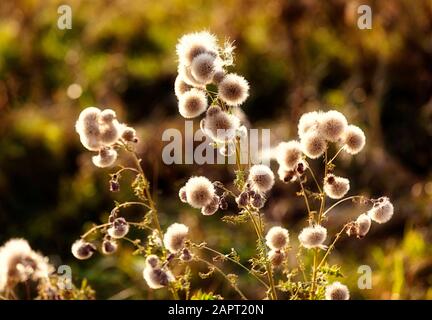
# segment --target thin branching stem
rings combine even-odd
[[[343,199],[342,199],[335,203],[323,212],[322,216],[324,217],[325,216],[333,209],[340,204],[349,200],[359,199],[363,199],[365,197],[360,195],[356,195],[354,196],[347,197]]]
[[[326,259],[335,246],[336,242],[340,239],[343,233],[348,226],[350,224],[345,224],[341,230],[337,233],[335,238],[331,245],[328,248],[322,259],[319,264],[318,263],[317,269],[320,269],[324,263]]]
[[[211,268],[214,268],[214,270],[218,271],[229,283],[237,293],[238,293],[242,300],[247,300],[246,296],[243,293],[233,281],[218,267],[212,263],[204,259],[197,256],[195,256],[194,259],[198,261],[202,262],[206,264]]]

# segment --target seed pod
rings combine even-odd
[[[73,255],[78,259],[83,260],[88,259],[96,252],[96,248],[92,243],[84,241],[83,239],[80,239],[73,243],[71,250]]]
[[[221,197],[220,200],[219,204],[219,208],[222,210],[226,210],[228,207],[228,202],[227,202],[225,197]]]
[[[112,225],[107,231],[110,236],[115,239],[119,239],[125,237],[129,230],[129,225],[126,220],[122,217],[118,218],[116,218],[112,224]]]
[[[249,204],[249,196],[247,192],[243,192],[236,198],[236,202],[240,208],[245,207]]]
[[[112,179],[109,181],[110,185],[110,191],[113,192],[119,192],[120,190],[120,185],[118,181],[119,180],[113,179]]]
[[[184,248],[180,257],[181,260],[187,262],[192,260],[192,255],[190,251],[186,248]]]
[[[260,209],[264,206],[266,201],[265,197],[264,197],[258,193],[255,193],[251,198],[251,202],[252,206],[258,209]]]
[[[102,252],[103,254],[108,255],[112,254],[116,252],[118,247],[117,243],[115,241],[105,240],[104,240],[102,244]]]

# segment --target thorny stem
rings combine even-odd
[[[218,271],[230,284],[233,288],[240,296],[242,299],[243,300],[247,300],[246,296],[245,296],[235,283],[232,282],[229,278],[222,270],[212,263],[208,261],[197,256],[196,255],[195,260],[202,262],[206,264],[211,268],[214,268],[214,270]]]
[[[328,248],[320,263],[318,265],[317,269],[321,268],[331,251],[334,247],[336,243],[340,238],[345,230],[347,228],[348,224],[345,224],[341,230],[337,233],[335,238],[333,242]]]
[[[250,269],[238,261],[237,261],[234,259],[233,259],[227,255],[220,252],[216,250],[206,246],[203,246],[200,248],[205,249],[218,255],[236,264],[245,270],[250,274],[268,289],[268,285],[261,279]]]
[[[328,213],[334,208],[340,204],[346,201],[353,199],[362,199],[366,197],[358,195],[357,195],[355,196],[351,196],[338,201],[327,209],[326,209],[322,215],[322,216],[326,216],[327,212]]]

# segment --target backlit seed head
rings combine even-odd
[[[219,105],[212,105],[207,109],[206,116],[207,118],[215,116],[223,111],[222,110]]]
[[[208,205],[214,199],[215,193],[215,189],[212,183],[205,177],[201,176],[199,177],[191,177],[185,185],[186,189],[186,195],[188,202],[192,207],[197,208],[201,208]]]
[[[295,171],[286,169],[284,166],[279,166],[278,171],[278,173],[277,171],[280,180],[285,183],[292,182],[296,181],[297,177],[296,173]]]
[[[225,112],[213,113],[212,111],[212,116],[205,118],[204,126],[204,130],[206,134],[210,136],[214,141],[221,142],[230,141],[234,139],[236,135],[237,130],[240,126],[240,120],[235,116],[231,114]]]
[[[102,111],[101,112],[99,118],[100,122],[105,123],[111,123],[115,118],[116,120],[116,114],[114,110],[110,109],[106,109]]]
[[[184,244],[188,234],[189,229],[186,225],[177,223],[175,223],[168,227],[168,228],[164,236],[164,237],[163,241],[166,248],[172,253],[176,253],[184,247]]]
[[[180,64],[190,66],[194,58],[203,53],[208,53],[217,56],[218,46],[216,37],[212,34],[206,31],[200,32],[187,34],[181,37],[178,42],[176,46],[176,50]]]
[[[288,142],[282,142],[278,145],[276,149],[276,153],[275,157],[278,164],[288,170],[294,169],[302,158],[303,153],[302,150],[302,145],[297,141],[293,140]]]
[[[112,225],[107,231],[107,232],[112,238],[117,239],[124,238],[122,237],[126,236],[129,231],[129,225],[126,220],[122,217],[118,217],[120,218],[116,218],[112,224]]]
[[[110,255],[116,252],[118,247],[117,242],[109,240],[104,240],[102,244],[102,253],[106,255]]]
[[[82,260],[89,259],[96,251],[96,247],[92,244],[82,239],[80,239],[73,243],[71,250],[75,258]]]
[[[93,164],[98,167],[102,168],[109,167],[113,165],[117,158],[117,151],[111,148],[102,148],[97,156],[93,156],[92,159]]]
[[[369,217],[374,221],[380,224],[388,222],[392,217],[394,213],[394,207],[393,205],[387,197],[382,197],[380,202],[376,202],[374,205],[368,212]]]
[[[193,88],[185,93],[180,97],[178,106],[180,114],[185,118],[194,118],[198,116],[204,112],[207,108],[207,104],[208,104],[206,95],[204,91],[197,89]]]
[[[331,174],[330,174],[326,176],[324,186],[324,191],[330,198],[335,199],[339,199],[346,195],[350,188],[350,183],[348,179],[341,177],[335,176]]]
[[[100,138],[101,142],[105,145],[111,145],[117,141],[120,137],[123,131],[122,125],[116,120],[115,119],[109,122],[105,122],[100,124]]]
[[[362,214],[356,219],[357,235],[360,239],[361,238],[365,236],[369,231],[371,226],[371,218],[366,214]]]
[[[248,192],[242,192],[235,200],[239,208],[241,208],[246,207],[249,203],[249,196]]]
[[[366,138],[364,132],[358,127],[353,125],[349,125],[346,130],[344,134],[343,140],[344,144],[344,148],[347,153],[354,155],[358,153],[362,150],[365,145],[366,141]]]
[[[213,83],[216,83],[214,84],[219,85],[222,80],[224,79],[225,75],[225,71],[222,69],[218,69],[214,72],[213,77]]]
[[[202,206],[201,213],[204,215],[212,215],[217,212],[217,211],[219,208],[220,200],[219,196],[215,195],[212,200],[209,204],[203,207]]]
[[[188,91],[193,88],[193,87],[186,83],[180,75],[178,75],[175,80],[174,87],[175,94],[178,100],[181,96]]]
[[[285,258],[285,254],[282,251],[278,250],[270,250],[268,253],[268,257],[271,263],[274,267],[276,267],[280,266],[283,262]]]
[[[146,267],[150,268],[154,268],[152,269],[159,267],[160,263],[159,257],[153,254],[146,256]]]
[[[325,292],[325,296],[326,300],[349,300],[350,295],[347,286],[344,285],[339,282],[333,282],[333,283],[327,286]]]
[[[151,289],[157,289],[165,287],[171,282],[175,280],[175,278],[171,272],[172,271],[162,269],[160,268],[155,268],[145,267],[143,271],[143,276],[148,285]]]
[[[301,140],[309,131],[318,131],[319,127],[321,114],[315,111],[311,112],[309,112],[302,115],[299,120],[298,127],[298,134]]]
[[[301,175],[306,171],[308,167],[308,163],[305,161],[304,160],[300,160],[297,165],[296,170],[299,175]]]
[[[338,141],[343,135],[348,125],[347,120],[343,114],[334,110],[326,112],[321,116],[320,123],[320,131],[324,138],[329,141],[334,142]]]
[[[263,207],[264,207],[266,200],[264,196],[259,193],[254,193],[250,198],[251,202],[250,200],[251,205],[255,208],[260,209]]]
[[[226,75],[225,76],[218,86],[218,90],[219,98],[223,101],[230,106],[238,106],[242,104],[246,100],[249,95],[249,85],[247,81],[243,77],[236,74],[231,73]]]
[[[323,227],[319,225],[315,225],[313,226],[307,227],[302,230],[298,237],[300,242],[302,246],[308,249],[317,248],[325,249],[327,247],[323,245],[323,243],[327,237],[327,230]]]
[[[303,153],[308,157],[312,159],[315,159],[321,156],[325,151],[327,147],[327,144],[322,135],[317,131],[309,131],[309,132],[305,134],[301,140],[302,148]]]
[[[180,200],[184,203],[185,203],[189,202],[187,200],[186,188],[184,185],[179,191],[179,196]]]
[[[81,112],[75,125],[76,132],[79,134],[81,142],[85,148],[91,151],[97,151],[101,146],[100,140],[99,119],[100,114],[101,110],[95,107],[88,107]]]
[[[205,84],[200,82],[192,75],[190,67],[180,64],[178,67],[178,74],[186,84],[192,87],[199,89],[204,89],[205,85]],[[178,99],[180,98],[179,96]]]
[[[250,181],[252,189],[258,192],[264,193],[268,191],[273,187],[274,183],[274,174],[268,166],[264,165],[255,165],[250,168],[249,176],[248,180]]]
[[[185,248],[182,251],[181,256],[180,254],[180,259],[183,261],[187,262],[191,261],[193,257],[192,258],[192,254],[189,249]]]
[[[201,53],[193,59],[191,66],[191,73],[195,79],[202,83],[207,84],[212,81],[216,66],[217,62],[216,58],[214,55],[207,53]]]
[[[122,139],[128,142],[135,142],[136,136],[136,131],[134,128],[130,127],[124,127],[121,135]]]
[[[289,234],[288,230],[279,226],[273,226],[267,233],[266,238],[265,236],[267,246],[272,249],[275,250],[280,250],[287,246],[289,242]]]

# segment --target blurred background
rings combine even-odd
[[[350,121],[365,130],[367,141],[366,149],[354,158],[340,157],[336,173],[351,178],[351,195],[360,193],[374,197],[389,195],[395,206],[395,216],[385,225],[374,224],[366,239],[343,238],[334,252],[330,262],[340,263],[353,299],[432,299],[432,2],[428,0],[349,1],[279,0],[254,1],[214,0],[191,1],[179,0],[124,0],[90,1],[19,0],[0,2],[0,245],[12,237],[23,237],[55,263],[72,265],[75,281],[87,278],[99,298],[137,299],[170,298],[165,290],[149,291],[142,277],[143,258],[131,255],[133,248],[124,243],[118,254],[107,258],[98,254],[88,261],[78,262],[70,252],[71,243],[94,223],[104,222],[115,201],[131,199],[126,176],[120,193],[113,194],[108,191],[109,170],[95,168],[91,163],[91,154],[81,146],[73,126],[81,109],[91,105],[114,108],[120,118],[138,129],[143,165],[155,189],[163,227],[177,221],[190,225],[195,242],[205,241],[224,252],[235,246],[245,262],[254,252],[254,233],[249,224],[233,226],[220,221],[221,212],[207,218],[178,200],[177,193],[189,176],[204,174],[211,179],[228,182],[233,180],[232,166],[214,165],[164,165],[161,160],[162,133],[165,128],[184,128],[184,120],[179,116],[173,88],[176,71],[175,43],[182,34],[205,29],[235,41],[236,49],[235,71],[250,81],[251,95],[243,109],[253,128],[271,128],[273,143],[296,138],[297,122],[302,113],[319,109],[336,109],[344,113]],[[305,204],[294,195],[298,187],[278,182],[264,210],[269,223],[281,223],[289,229],[293,242],[305,223]],[[191,291],[201,289],[236,298],[229,286],[218,275],[204,281],[195,276]],[[329,230],[333,235],[348,220],[362,212],[361,206],[340,206],[328,221]],[[372,290],[357,290],[358,265],[370,265],[373,272]],[[360,30],[357,26],[359,4],[370,4],[374,20],[371,30]],[[57,9],[62,3],[72,7],[72,30],[59,30]],[[259,287],[245,274],[240,279],[240,285],[250,297],[260,298]],[[140,215],[131,208],[125,213],[132,218]],[[206,268],[196,265],[193,272]],[[135,237],[144,239],[145,235],[137,233]],[[233,205],[227,213],[235,213]]]

